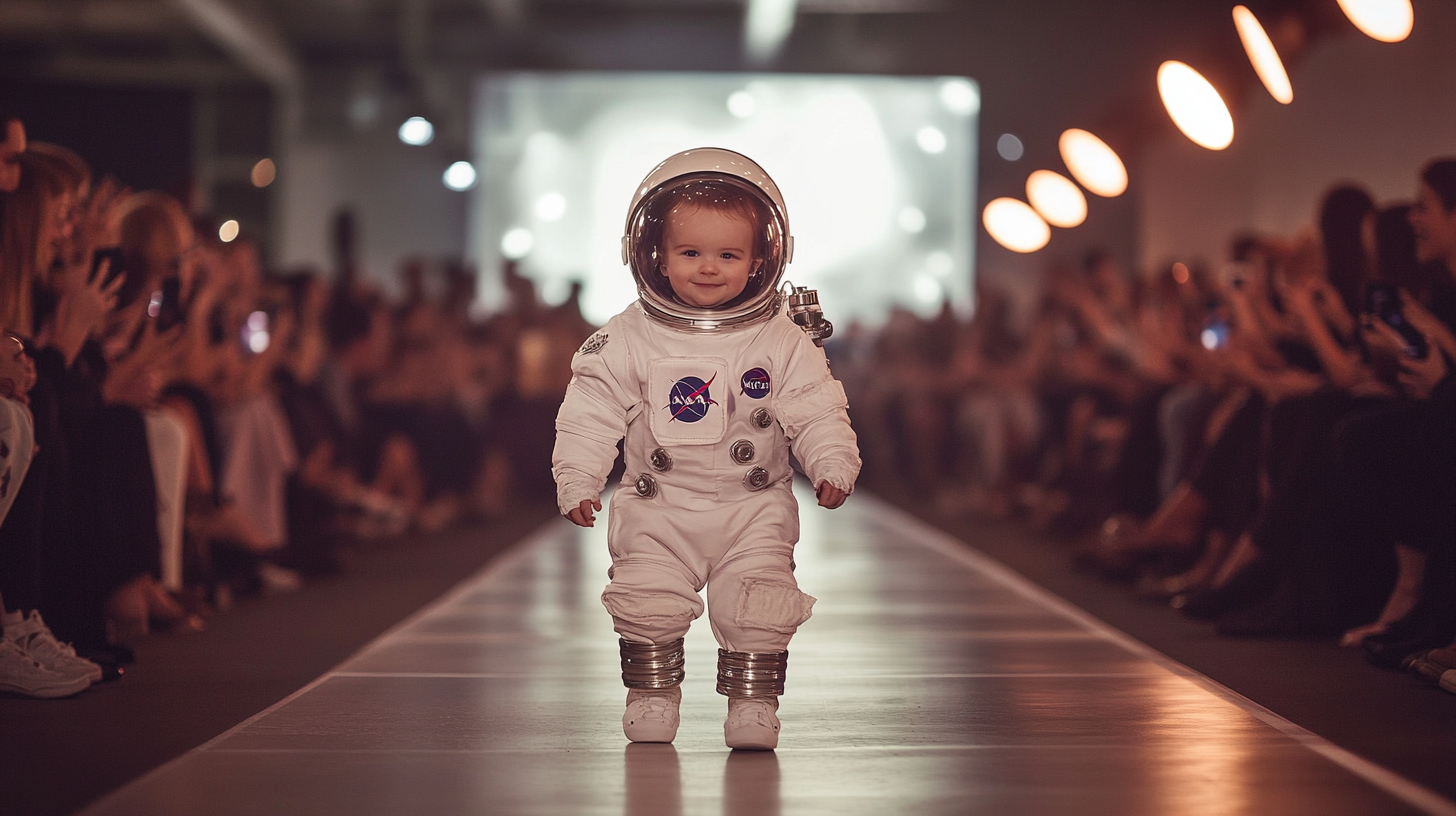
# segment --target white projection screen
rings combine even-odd
[[[980,100],[977,84],[961,77],[918,78],[810,75],[595,73],[513,73],[484,76],[476,88],[473,139],[479,182],[474,191],[469,253],[489,272],[505,257],[517,260],[521,273],[534,280],[547,304],[564,301],[573,282],[582,282],[582,313],[599,325],[635,299],[634,284],[619,255],[624,219],[636,184],[661,160],[675,152],[702,146],[724,147],[749,155],[769,172],[783,191],[797,248],[785,279],[818,289],[827,315],[838,324],[879,324],[896,304],[928,316],[948,301],[959,314],[968,314],[972,304],[976,123]],[[498,275],[482,275],[481,304],[490,312],[504,303]]]

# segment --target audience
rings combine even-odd
[[[898,310],[874,338],[855,326],[848,353],[831,351],[847,387],[871,485],[915,498],[935,493],[937,512],[1013,516],[1075,540],[1077,563],[1112,580],[1135,581],[1135,592],[1212,623],[1220,634],[1239,637],[1322,637],[1359,649],[1376,666],[1410,668],[1435,682],[1449,669],[1456,630],[1456,381],[1456,158],[1431,161],[1416,181],[1416,202],[1381,208],[1359,187],[1337,186],[1321,202],[1312,235],[1236,237],[1227,264],[1212,273],[1178,264],[1147,277],[1124,276],[1107,253],[1092,253],[1080,268],[1047,269],[1028,308],[1014,312],[1012,294],[980,279],[975,317],[963,325],[944,314],[924,320]]]
[[[494,430],[515,407],[560,402],[571,354],[590,330],[572,301],[552,310],[538,303],[528,281],[508,274],[515,300],[505,312],[481,324],[470,319],[475,277],[458,262],[439,267],[441,297],[428,296],[434,265],[416,261],[405,269],[405,299],[397,307],[356,272],[352,218],[342,213],[336,231],[339,266],[331,282],[312,271],[270,274],[248,235],[225,244],[205,219],[194,220],[183,203],[160,191],[127,191],[110,178],[94,179],[84,159],[64,147],[27,141],[23,122],[0,112],[0,369],[0,691],[39,697],[66,697],[121,674],[137,637],[157,632],[196,632],[241,596],[291,590],[340,570],[340,552],[353,544],[497,515],[550,479],[545,459],[535,461],[541,428],[503,435]]]

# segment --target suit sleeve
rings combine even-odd
[[[556,420],[556,439],[552,460],[552,473],[557,486],[558,505],[563,515],[579,506],[581,501],[598,499],[617,456],[617,444],[625,435],[628,421],[640,408],[640,389],[633,375],[629,348],[620,322],[615,318],[588,340],[572,359],[572,378]]]
[[[786,352],[782,388],[775,388],[774,410],[806,475],[816,485],[824,481],[847,493],[852,491],[861,467],[856,435],[850,424],[845,392],[841,383],[832,377],[823,351],[796,326],[783,344]]]

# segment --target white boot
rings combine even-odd
[[[728,714],[724,725],[725,741],[728,747],[735,749],[760,750],[773,750],[777,746],[780,722],[776,715],[778,704],[777,697],[758,697],[752,698],[730,697],[728,703]]]
[[[625,735],[631,742],[672,743],[680,723],[679,710],[681,687],[673,687],[665,689],[633,689],[628,691],[626,709],[622,720]]]

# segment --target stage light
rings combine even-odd
[[[264,188],[270,185],[276,178],[276,165],[270,158],[264,158],[256,163],[251,170],[250,177],[251,183],[257,188]]]
[[[235,240],[238,236],[240,232],[240,225],[238,221],[232,219],[223,222],[219,227],[218,234],[219,239],[225,243],[229,243]]]
[[[1284,105],[1293,101],[1292,87],[1289,78],[1275,47],[1257,18],[1247,7],[1240,5],[1233,8],[1233,18],[1240,38],[1249,59],[1261,81],[1272,97]]]
[[[907,205],[900,210],[897,217],[898,224],[906,233],[918,234],[924,231],[927,221],[925,213],[919,208],[912,205]]]
[[[1398,42],[1407,38],[1413,27],[1413,9],[1410,0],[1338,0],[1339,5],[1346,15],[1359,30],[1372,38],[1382,42]]]
[[[500,248],[503,255],[507,258],[513,260],[519,260],[530,254],[535,245],[535,237],[530,231],[522,227],[516,227],[507,231],[501,239]]]
[[[980,95],[975,85],[966,79],[958,78],[951,78],[942,82],[937,93],[942,104],[949,112],[961,116],[969,116],[978,112],[980,108]]]
[[[402,123],[398,130],[398,138],[406,144],[414,146],[424,146],[432,142],[434,137],[434,127],[430,122],[422,117],[414,116]]]
[[[1050,238],[1050,228],[1031,206],[1016,199],[1002,197],[989,202],[983,210],[983,223],[991,237],[1004,247],[1019,253],[1035,252],[1045,246]]]
[[[916,134],[916,144],[926,153],[934,155],[944,152],[947,146],[947,138],[942,130],[936,127],[927,125],[919,129]]]
[[[1001,135],[997,141],[997,152],[1005,161],[1018,161],[1024,154],[1024,145],[1018,137],[1009,133]]]
[[[1081,190],[1069,179],[1050,170],[1038,170],[1029,175],[1026,185],[1028,200],[1039,215],[1051,225],[1064,228],[1076,227],[1085,221],[1087,213],[1087,202]]]
[[[1064,162],[1075,179],[1087,190],[1102,197],[1116,197],[1126,191],[1128,184],[1128,176],[1125,166],[1116,153],[1102,140],[1088,131],[1074,128],[1065,131],[1059,138],[1059,150]]]
[[[471,189],[477,181],[477,173],[473,165],[467,161],[458,161],[451,164],[443,174],[443,182],[448,189],[459,192]]]
[[[734,117],[744,119],[751,117],[756,110],[756,101],[752,94],[744,89],[731,93],[727,101],[727,108]]]
[[[1196,70],[1179,61],[1166,61],[1159,68],[1157,78],[1160,95],[1167,111],[1177,127],[1193,142],[1208,149],[1219,150],[1226,148],[1233,140],[1234,128],[1232,118],[1226,105],[1216,89]]]

